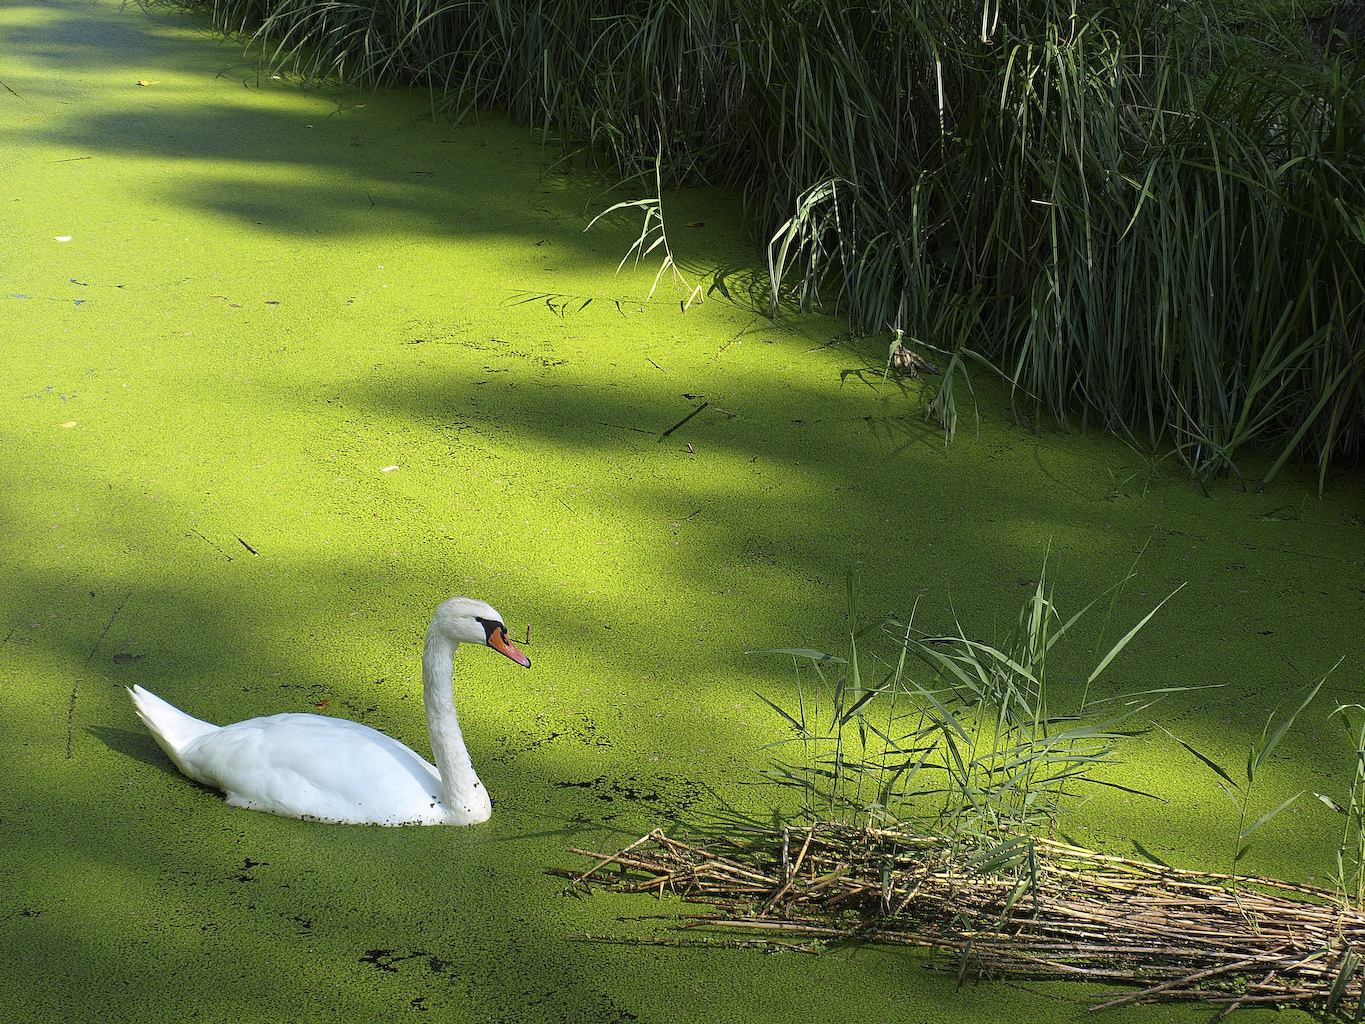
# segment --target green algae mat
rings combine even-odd
[[[762,700],[793,701],[791,663],[753,650],[839,646],[846,574],[856,573],[863,618],[893,614],[991,639],[1004,634],[1045,562],[1060,606],[1073,612],[1137,566],[1114,615],[1128,625],[1185,582],[1114,666],[1111,691],[1222,684],[1174,695],[1148,714],[1222,763],[1237,765],[1273,710],[1346,658],[1263,775],[1262,811],[1301,789],[1346,796],[1354,748],[1328,711],[1360,697],[1365,595],[1365,478],[1338,474],[1321,499],[1307,470],[1254,494],[1225,479],[1204,493],[1172,464],[1109,438],[1018,426],[1005,393],[978,377],[953,445],[923,413],[936,382],[882,382],[887,338],[851,339],[838,319],[767,319],[759,257],[742,236],[736,199],[702,190],[665,198],[672,247],[687,284],[620,260],[640,233],[638,220],[592,217],[624,196],[587,166],[490,115],[458,125],[431,116],[428,96],[290,82],[191,15],[108,3],[43,0],[0,9],[0,792],[0,1011],[14,1021],[786,1021],[1048,1021],[1093,1019],[1085,986],[968,982],[927,970],[924,955],[873,946],[834,947],[821,955],[575,942],[575,933],[650,938],[677,904],[605,894],[573,899],[547,868],[581,866],[569,848],[616,849],[653,828],[696,829],[728,807],[764,820],[784,798],[755,783],[783,723]],[[472,758],[495,803],[490,822],[466,828],[331,827],[239,810],[178,774],[138,722],[124,687],[139,684],[210,722],[300,710],[361,720],[426,753],[419,653],[431,610],[452,593],[484,598],[500,610],[531,671],[472,647],[456,657],[455,693]],[[1125,744],[1116,779],[1161,798],[1088,792],[1060,824],[1069,839],[1095,849],[1217,871],[1228,867],[1237,816],[1207,770],[1156,729]],[[1308,794],[1256,834],[1243,870],[1329,885],[1341,821]],[[1111,1020],[1204,1020],[1200,1006],[1114,1010]]]

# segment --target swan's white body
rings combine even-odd
[[[475,772],[462,737],[452,693],[452,658],[461,641],[488,645],[528,668],[529,660],[509,642],[499,613],[481,601],[456,597],[440,604],[428,630],[423,656],[424,701],[435,765],[403,744],[368,726],[342,719],[299,713],[275,714],[220,727],[195,719],[137,685],[130,690],[136,711],[163,750],[186,776],[225,792],[228,804],[298,818],[338,823],[394,825],[419,824],[467,825],[485,821],[491,816],[491,800]]]

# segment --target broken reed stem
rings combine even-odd
[[[1135,986],[1133,991],[1111,993],[1093,1008],[1166,1000],[1197,1000],[1227,1007],[1267,1002],[1322,1006],[1353,1005],[1361,998],[1360,957],[1365,956],[1365,913],[1343,906],[1331,891],[1277,880],[1239,878],[1128,860],[1048,840],[1032,839],[1039,866],[1036,884],[1018,899],[1019,879],[1012,874],[977,874],[968,865],[972,852],[953,854],[948,839],[823,823],[808,828],[793,859],[797,829],[759,830],[704,847],[683,843],[655,830],[613,855],[573,850],[596,861],[586,872],[553,871],[584,887],[601,886],[624,892],[672,890],[687,901],[708,904],[712,912],[673,920],[679,930],[710,928],[775,937],[747,942],[813,950],[784,940],[799,936],[815,944],[852,938],[927,948],[964,957],[978,973],[1032,978],[1073,979]],[[601,874],[614,863],[619,875]]]

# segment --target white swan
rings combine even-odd
[[[439,604],[428,630],[423,653],[424,700],[435,766],[403,744],[367,726],[347,720],[301,713],[275,714],[220,727],[193,718],[137,685],[129,690],[137,712],[163,750],[186,776],[224,792],[228,805],[261,810],[280,815],[336,823],[394,825],[419,824],[471,825],[490,818],[491,800],[475,772],[462,737],[452,693],[452,657],[461,642],[485,644],[527,668],[530,660],[509,641],[500,615],[483,601],[456,597]]]

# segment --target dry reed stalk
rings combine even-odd
[[[1263,1003],[1310,1005],[1340,1012],[1362,1005],[1361,965],[1365,955],[1365,912],[1342,905],[1334,892],[1292,883],[1184,870],[1106,855],[1052,841],[1032,838],[1017,847],[1028,866],[1013,863],[1004,874],[975,871],[972,860],[983,852],[943,838],[822,823],[802,830],[757,831],[720,843],[693,846],[655,830],[614,855],[572,851],[599,861],[584,872],[555,871],[582,886],[598,885],[624,892],[670,891],[714,909],[709,913],[673,919],[678,929],[706,928],[783,936],[785,949],[793,937],[820,942],[851,938],[917,946],[956,954],[960,963],[980,974],[1039,979],[1072,979],[1134,986],[1131,990],[1106,994],[1094,1008],[1167,1000],[1196,1000],[1227,1007]],[[601,873],[616,864],[614,877]]]

